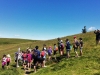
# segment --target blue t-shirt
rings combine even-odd
[[[40,51],[38,50],[34,50],[35,56],[38,58],[40,58]]]
[[[51,54],[52,53],[52,49],[48,49],[48,54]]]
[[[70,42],[68,40],[66,43],[66,49],[70,49]]]

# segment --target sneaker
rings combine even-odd
[[[19,67],[18,65],[17,67]]]
[[[48,66],[43,66],[46,67]]]

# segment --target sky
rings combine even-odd
[[[56,38],[61,37],[77,34],[82,32],[82,28],[83,29],[85,25],[87,29],[87,31],[91,31],[96,29],[100,29],[100,0],[0,0],[0,38],[20,38],[24,39],[41,40],[47,40]]]

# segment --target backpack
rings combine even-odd
[[[66,47],[70,49],[70,42],[69,41],[67,42],[66,43],[67,46]]]
[[[64,49],[64,44],[61,44],[61,49]]]
[[[56,47],[55,50],[58,51],[58,47]]]
[[[23,58],[27,58],[27,54],[23,54],[22,56]]]
[[[7,62],[10,62],[10,58],[7,58]]]
[[[36,50],[34,50],[34,54],[37,58],[38,55],[38,51]]]
[[[28,60],[31,60],[32,56],[31,54],[28,54],[27,57]]]
[[[79,46],[81,44],[77,41],[75,42],[76,46]]]
[[[45,53],[43,50],[41,53],[41,57],[44,57]]]

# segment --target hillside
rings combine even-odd
[[[65,56],[61,58],[60,59],[58,54],[59,62],[52,61],[48,62],[47,61],[47,66],[49,67],[45,68],[42,68],[38,69],[38,72],[34,74],[32,68],[32,72],[28,74],[31,75],[100,75],[100,50],[99,52],[100,48],[100,45],[96,46],[95,43],[95,35],[93,32],[89,32],[85,34],[76,34],[77,38],[78,38],[82,37],[83,39],[84,45],[83,52],[83,56],[78,58],[73,57],[75,56],[74,50],[71,50],[71,58],[68,59],[68,61],[65,57]],[[0,60],[3,54],[9,54],[7,53],[11,54],[12,58],[11,67],[11,69],[6,70],[2,70],[0,67],[0,75],[23,75],[25,74],[24,70],[21,69],[22,67],[16,69],[14,65],[15,64],[14,61],[14,54],[17,50],[19,46],[21,49],[22,50],[26,50],[27,47],[29,47],[33,48],[37,45],[39,45],[39,49],[41,50],[44,43],[45,44],[48,46],[53,46],[54,43],[57,43],[57,39],[50,40],[44,41],[38,41],[28,40],[14,39],[16,40],[12,39],[2,39],[4,38],[0,39]],[[70,36],[62,37],[62,39],[64,42],[66,38],[68,38],[72,44],[73,40],[73,36],[75,35]],[[1,67],[1,63],[0,65]]]

